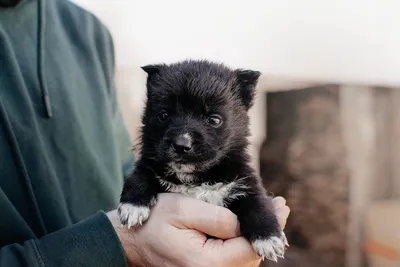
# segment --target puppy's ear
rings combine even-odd
[[[246,70],[239,69],[235,70],[236,79],[237,79],[239,85],[240,95],[241,98],[243,103],[247,109],[248,110],[252,107],[254,99],[255,93],[255,88],[258,82],[258,80],[261,74],[262,73],[258,71]]]
[[[155,64],[157,65],[146,65],[141,67],[141,69],[145,71],[148,75],[149,80],[150,79],[156,75],[160,73],[160,72],[164,66],[165,65],[159,64]]]

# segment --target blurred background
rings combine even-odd
[[[114,38],[116,57],[116,76],[119,100],[124,118],[133,140],[137,139],[140,117],[145,99],[145,75],[139,67],[146,64],[165,62],[169,63],[189,58],[218,61],[233,67],[254,69],[262,72],[255,106],[251,111],[251,151],[254,165],[270,194],[285,196],[292,211],[286,230],[291,245],[284,260],[278,264],[264,263],[265,266],[316,267],[365,267],[400,267],[400,90],[400,0],[329,1],[309,0],[246,0],[193,1],[175,0],[166,1],[124,0],[73,0],[98,16],[109,29]]]

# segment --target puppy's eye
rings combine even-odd
[[[166,121],[169,117],[169,116],[167,112],[162,112],[158,114],[158,117],[160,121]]]
[[[222,120],[221,116],[220,116],[216,114],[212,114],[214,115],[210,115],[207,119],[207,123],[212,126],[214,127],[218,127],[222,124]]]

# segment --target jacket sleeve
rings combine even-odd
[[[101,267],[127,267],[126,259],[118,238],[107,216],[104,212],[100,212],[81,222],[53,233],[46,235],[39,239],[31,239],[22,244],[13,244],[0,248],[0,267],[68,267],[72,266]]]

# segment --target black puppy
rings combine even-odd
[[[122,224],[129,227],[141,225],[149,216],[151,206],[156,203],[158,194],[162,192],[175,192],[194,197],[213,204],[227,207],[238,216],[242,235],[250,241],[258,254],[262,257],[277,261],[277,257],[283,257],[287,243],[285,235],[280,227],[270,198],[267,197],[254,171],[249,164],[250,158],[247,152],[248,145],[249,123],[248,110],[252,106],[256,86],[260,73],[256,71],[246,70],[232,70],[223,65],[204,61],[185,61],[169,65],[149,65],[142,68],[148,74],[147,83],[147,103],[142,117],[141,142],[141,155],[131,176],[127,179],[122,192],[118,212]]]

